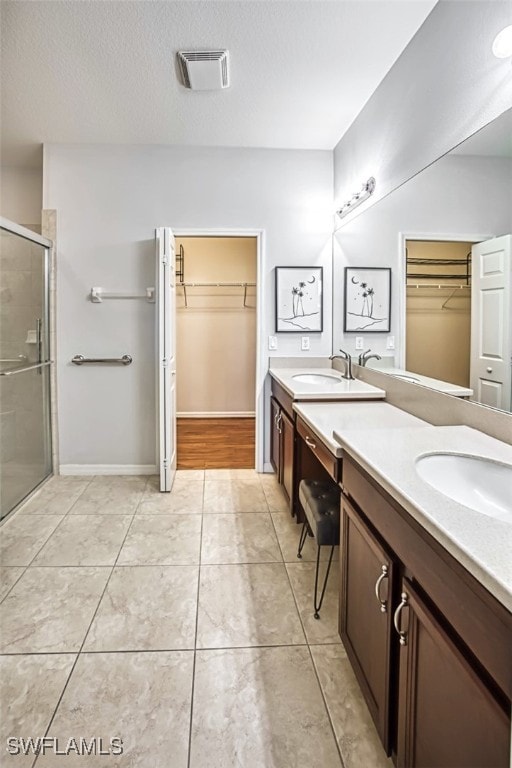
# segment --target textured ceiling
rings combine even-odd
[[[435,0],[313,0],[157,1],[17,1],[2,0],[1,96],[2,100],[2,163],[7,164],[30,164],[39,161],[41,151],[34,148],[45,142],[82,142],[332,149],[435,5]],[[191,92],[177,81],[175,55],[178,49],[196,49],[229,48],[231,59],[231,88],[217,92]]]

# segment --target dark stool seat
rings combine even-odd
[[[341,491],[336,483],[322,481],[302,479],[299,485],[299,500],[304,512],[305,518],[300,536],[297,557],[301,558],[304,545],[309,531],[315,538],[318,546],[316,564],[314,598],[314,618],[319,619],[319,613],[324,597],[335,546],[339,544],[340,532],[340,505]],[[320,598],[318,602],[318,581],[320,558],[320,550],[323,545],[331,546],[331,550]]]
[[[332,546],[339,544],[340,530],[340,502],[341,492],[339,486],[334,483],[302,479],[299,485],[299,499],[307,519],[310,528],[319,546],[326,545]]]

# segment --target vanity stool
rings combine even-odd
[[[321,481],[302,479],[299,485],[299,500],[305,514],[305,518],[300,536],[297,557],[302,559],[302,552],[308,533],[312,534],[316,540],[318,549],[316,563],[314,603],[314,616],[316,620],[320,618],[319,612],[323,601],[335,546],[339,544],[340,532],[340,501],[341,491],[336,483]],[[321,546],[331,546],[331,550],[319,603],[318,600],[318,582]]]

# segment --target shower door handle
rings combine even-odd
[[[42,363],[42,319],[38,317],[36,326],[37,348],[37,365]],[[42,375],[42,370],[39,370],[39,375]]]

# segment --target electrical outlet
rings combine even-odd
[[[306,336],[302,336],[304,337],[301,337],[301,350],[304,351],[309,351],[310,349],[310,338]]]
[[[355,336],[355,349],[358,350],[363,350],[364,348],[364,338],[359,336]]]
[[[386,349],[390,350],[394,350],[395,348],[395,341],[394,336],[388,336],[387,338]]]
[[[277,337],[275,336],[269,335],[268,340],[268,349],[271,351],[277,350],[278,345],[277,344]]]

